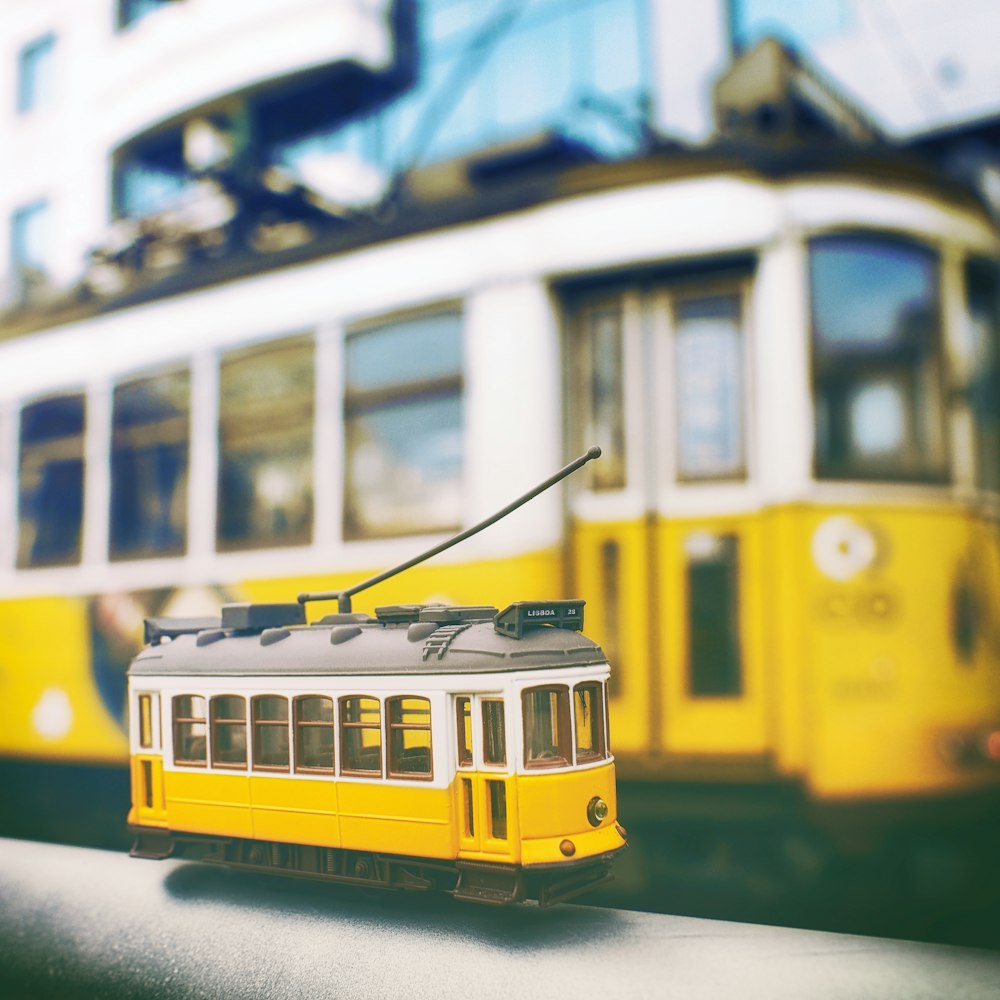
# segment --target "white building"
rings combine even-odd
[[[2,302],[7,307],[47,301],[79,283],[96,246],[111,252],[135,240],[135,221],[170,207],[181,212],[180,225],[211,228],[232,206],[192,185],[199,168],[229,164],[240,174],[272,170],[268,182],[276,191],[299,179],[320,196],[324,211],[377,201],[398,169],[545,131],[554,132],[614,157],[634,152],[648,129],[686,141],[704,141],[713,131],[711,85],[738,51],[769,32],[800,48],[890,133],[906,134],[996,112],[999,72],[989,45],[999,16],[990,0],[861,3],[853,0],[800,4],[746,0],[713,0],[693,8],[679,0],[511,0],[489,5],[465,0],[244,0],[8,0],[0,5],[0,57],[9,69],[0,78],[0,198]]]

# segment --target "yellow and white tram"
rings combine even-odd
[[[335,613],[306,626],[302,604],[226,605],[217,621],[151,620],[148,645],[130,667],[134,856],[159,857],[193,846],[208,860],[370,885],[451,891],[459,899],[501,904],[532,897],[546,906],[606,880],[612,859],[626,842],[616,819],[614,768],[608,747],[605,690],[608,668],[599,646],[581,636],[583,601],[517,603],[508,608],[391,606],[377,609],[377,615]]]
[[[16,474],[0,483],[0,751],[6,758],[120,764],[126,759],[124,670],[147,616],[214,613],[222,602],[272,602],[319,584],[341,586],[475,520],[582,443],[600,443],[606,459],[565,493],[540,500],[452,554],[379,588],[378,602],[471,605],[582,595],[590,608],[589,632],[615,665],[608,697],[620,778],[791,782],[815,803],[906,799],[933,804],[959,793],[994,795],[1000,784],[1000,451],[997,233],[987,213],[963,191],[870,149],[817,155],[662,151],[625,164],[543,165],[525,178],[451,163],[447,198],[428,170],[401,186],[407,209],[382,220],[358,220],[308,244],[139,277],[127,293],[31,322],[0,344],[0,458]],[[269,677],[237,689],[163,687],[162,698],[281,695],[293,709],[297,696],[430,697],[443,735],[453,689],[308,689]],[[281,794],[292,778],[246,777]],[[194,781],[173,762],[167,781]]]

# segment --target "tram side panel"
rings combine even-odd
[[[809,786],[818,798],[919,796],[996,784],[996,766],[973,752],[976,735],[1000,724],[1000,650],[996,642],[997,567],[997,537],[960,508],[921,509],[872,506],[806,511],[801,522],[801,545],[807,578],[802,615],[809,624],[809,668],[812,672],[813,723],[810,729]]]

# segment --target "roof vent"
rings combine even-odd
[[[494,619],[495,630],[501,634],[520,639],[528,629],[544,626],[553,626],[559,628],[579,631],[583,630],[583,616],[584,600],[563,600],[547,602],[531,601],[516,602],[510,605]]]
[[[221,623],[223,628],[241,631],[261,631],[265,629],[305,624],[305,607],[297,602],[291,603],[252,604],[247,603],[227,604],[222,607],[222,618]]]

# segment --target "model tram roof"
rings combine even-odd
[[[151,643],[133,661],[129,669],[131,676],[305,676],[473,674],[607,663],[601,647],[571,627],[504,622],[494,608],[428,608],[406,607],[380,609],[377,619],[361,614],[331,615],[312,625],[276,625],[262,628],[259,620],[246,628],[228,627],[240,613],[235,612],[217,622],[154,619],[146,624]],[[582,608],[582,602],[551,602],[546,606],[575,604]]]

